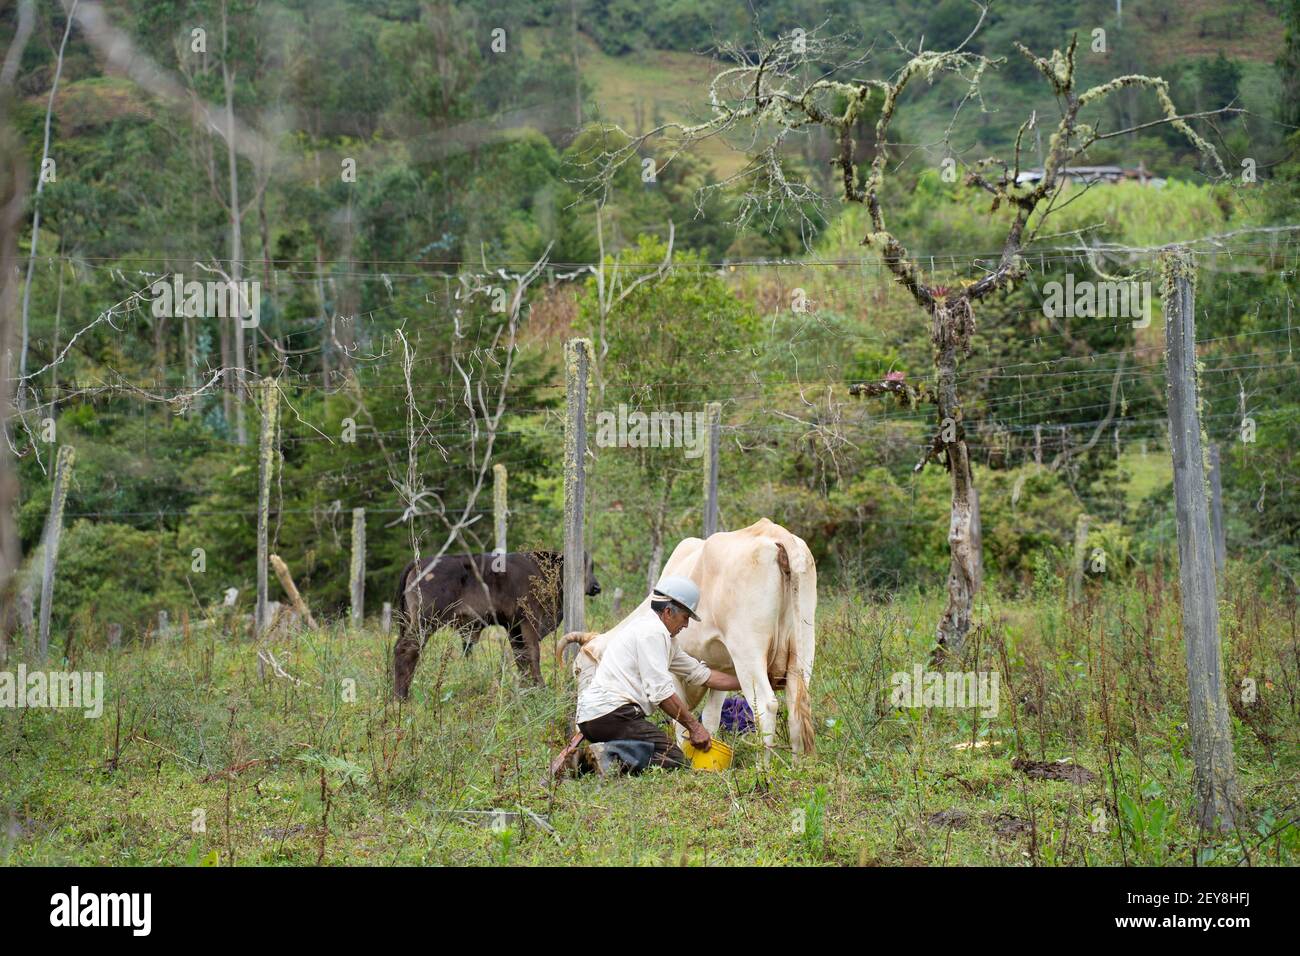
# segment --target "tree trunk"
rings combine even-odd
[[[227,154],[229,174],[230,261],[230,278],[238,290],[242,279],[242,216],[240,205],[237,156],[234,140],[234,122],[233,103],[234,75],[230,72],[224,59],[224,13],[223,9],[223,67],[227,120]],[[236,441],[241,445],[247,444],[243,398],[245,353],[244,329],[242,317],[237,315],[227,319],[233,327],[233,347],[232,351],[235,395],[234,406]]]
[[[221,355],[221,367],[226,370],[230,369],[234,366],[229,323],[219,320],[218,324]],[[234,423],[234,409],[232,397],[232,385],[228,370],[223,374],[222,403],[223,417],[228,427]]]
[[[578,18],[578,0],[570,0],[571,52],[574,80],[575,131],[581,128],[583,124],[581,78],[579,71],[579,41]]]
[[[647,568],[647,587],[652,591],[658,582],[660,569],[662,562],[663,545],[660,531],[656,522],[652,538],[652,548]]]
[[[324,251],[322,242],[318,235],[316,245],[316,277],[317,297],[320,305],[322,324],[322,343],[321,352],[322,386],[329,386],[331,364],[330,358],[331,344],[331,330],[332,322],[328,314],[325,286],[323,275],[323,265]]]
[[[51,626],[54,579],[57,571],[57,561],[63,521],[63,513],[66,502],[71,471],[75,461],[75,447],[63,444],[58,450],[51,494],[51,502],[44,545],[44,557],[39,624],[38,651],[39,658],[42,663],[47,659]]]
[[[19,374],[20,379],[26,377],[29,342],[29,320],[30,298],[38,247],[41,217],[40,200],[45,180],[45,163],[49,159],[53,105],[59,84],[64,63],[64,55],[74,18],[75,2],[66,22],[64,35],[58,53],[56,67],[48,100],[44,124],[44,137],[41,163],[38,173],[33,204],[33,219],[30,248],[22,306],[21,331],[21,344]],[[25,383],[20,383],[17,390],[20,407],[24,406]]]
[[[196,377],[196,343],[191,320],[187,310],[182,310],[182,321],[183,355],[185,367],[184,380],[186,388],[192,390],[197,386]],[[192,416],[195,408],[191,405],[186,414]]]
[[[665,532],[666,515],[673,482],[670,477],[664,480],[662,493],[651,522],[651,539],[652,549],[647,568],[647,589],[652,591],[658,582],[663,561],[663,551]]]
[[[969,339],[971,316],[969,303],[960,298],[950,306],[941,304],[935,306],[933,336],[937,351],[938,387],[937,392],[940,421],[940,433],[951,478],[951,509],[949,535],[950,565],[948,580],[948,602],[937,628],[937,643],[944,653],[960,654],[971,625],[973,602],[981,582],[981,564],[977,550],[979,537],[978,508],[969,453],[963,434],[961,408],[956,392],[958,353]]]
[[[8,430],[8,417],[13,397],[12,317],[16,302],[17,234],[23,216],[25,197],[25,162],[16,134],[10,129],[8,121],[8,91],[0,87],[0,655],[6,649],[8,636],[17,625],[14,613],[17,602],[12,599],[11,583],[20,561],[19,544],[14,516],[19,490],[17,469],[13,467]]]
[[[270,244],[269,223],[266,211],[266,191],[264,187],[260,192],[258,199],[258,209],[260,233],[260,243],[262,251],[262,277],[263,292],[269,294],[272,289],[273,276],[270,255]],[[250,352],[250,367],[255,375],[260,374],[258,334],[254,331]]]
[[[166,350],[165,346],[166,326],[166,318],[158,315],[154,320],[154,356],[156,384],[160,387],[164,384],[166,372]]]
[[[951,467],[951,510],[949,534],[950,568],[948,579],[948,603],[937,629],[938,643],[953,655],[960,654],[971,625],[973,602],[979,587],[979,571],[975,548],[975,495],[967,447],[964,439],[945,444]]]
[[[61,345],[61,321],[62,303],[64,288],[64,264],[63,256],[64,246],[60,239],[58,258],[59,279],[57,292],[54,322],[52,356],[58,356]],[[49,417],[57,419],[58,397],[58,366],[56,363],[51,369],[51,397]]]
[[[351,367],[353,347],[356,343],[355,328],[359,320],[360,304],[360,291],[356,265],[353,255],[353,195],[350,191],[346,208],[343,258],[346,271],[342,283],[335,319],[331,323],[332,345],[339,347],[338,362],[341,371]]]
[[[707,444],[704,459],[705,480],[703,529],[703,536],[705,540],[718,530],[719,518],[718,493],[720,442],[720,403],[711,402],[706,405],[706,417],[707,425],[706,438]]]

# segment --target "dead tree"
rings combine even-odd
[[[52,617],[53,589],[63,522],[63,513],[69,488],[71,470],[75,462],[75,447],[68,445],[59,447],[51,494],[51,502],[44,545],[44,565],[42,579],[38,647],[39,658],[43,663],[47,658]]]
[[[21,332],[21,342],[19,364],[19,377],[20,381],[18,400],[22,404],[24,388],[21,380],[27,373],[29,342],[29,320],[31,293],[39,242],[41,215],[40,200],[47,177],[46,168],[50,155],[51,123],[54,104],[64,64],[64,56],[68,40],[71,33],[77,0],[73,0],[72,7],[67,16],[63,37],[58,52],[55,71],[49,95],[45,114],[43,147],[40,170],[34,192],[30,245],[22,303]]]
[[[240,145],[238,125],[234,102],[238,71],[236,46],[251,44],[256,50],[258,32],[254,23],[244,21],[233,23],[228,0],[222,0],[220,7],[220,49],[217,58],[220,65],[223,96],[220,119],[208,119],[203,131],[211,134],[195,140],[197,164],[207,173],[213,199],[226,215],[228,230],[227,279],[235,290],[242,289],[244,261],[243,223],[246,216],[261,202],[270,181],[270,151],[262,147],[250,155],[255,179],[249,198],[242,201],[239,163]],[[246,324],[242,299],[238,317],[222,319],[220,330],[223,363],[234,375],[226,378],[223,399],[224,413],[235,429],[236,439],[241,446],[248,443],[245,409],[246,389],[245,374],[248,350],[245,338]],[[187,81],[190,96],[198,101],[197,84],[188,54],[178,56],[178,64]],[[219,171],[221,160],[215,155],[213,139],[218,137],[224,142],[224,176]]]
[[[871,52],[851,56],[848,38],[802,29],[761,44],[760,49],[722,48],[737,64],[716,74],[708,90],[710,117],[697,125],[663,124],[637,137],[613,127],[583,163],[589,190],[607,193],[617,170],[656,146],[665,158],[659,170],[696,143],[731,133],[742,134],[752,161],[737,173],[698,192],[697,205],[711,189],[744,187],[737,220],[742,225],[760,212],[765,219],[795,213],[807,239],[828,205],[814,185],[785,169],[783,150],[793,135],[814,126],[828,130],[834,142],[838,200],[866,207],[871,224],[861,243],[877,252],[887,269],[929,317],[929,335],[934,351],[935,378],[924,397],[935,406],[935,431],[922,462],[941,461],[951,476],[950,563],[947,606],[937,626],[938,654],[959,652],[970,627],[975,594],[980,586],[977,501],[957,383],[959,366],[971,349],[976,303],[997,291],[1011,288],[1029,271],[1021,252],[1041,235],[1044,222],[1060,205],[1069,180],[1064,171],[1093,144],[1166,123],[1176,127],[1210,162],[1217,177],[1227,176],[1215,150],[1189,126],[1187,119],[1240,111],[1235,108],[1181,116],[1169,96],[1166,80],[1131,73],[1081,91],[1076,88],[1075,56],[1077,36],[1045,58],[1016,45],[1047,81],[1059,104],[1060,116],[1048,141],[1042,177],[1035,183],[1021,183],[1021,146],[1039,122],[1035,112],[1020,126],[1011,160],[987,158],[963,166],[965,185],[989,194],[993,212],[1002,210],[1010,217],[998,259],[977,279],[957,289],[938,284],[889,229],[882,200],[894,146],[888,138],[901,97],[913,83],[952,76],[967,85],[943,141],[935,144],[958,166],[949,143],[964,106],[981,98],[981,82],[986,71],[1001,62],[965,49],[984,23],[987,7],[975,1],[980,16],[967,39],[950,51],[904,50],[908,61],[888,78],[862,79],[855,77]],[[1083,121],[1080,114],[1125,89],[1147,89],[1155,94],[1163,114],[1159,120],[1105,133]],[[873,110],[877,118],[870,139],[871,166],[860,170],[855,132]]]
[[[390,480],[404,510],[389,526],[407,525],[412,558],[417,568],[438,560],[458,545],[469,551],[484,550],[474,527],[481,515],[477,504],[495,464],[494,448],[507,408],[521,322],[529,313],[528,290],[546,269],[551,249],[549,245],[534,265],[523,273],[461,274],[453,301],[448,301],[458,326],[470,317],[475,303],[491,301],[506,291],[505,320],[497,326],[488,345],[449,354],[454,381],[463,389],[461,398],[468,417],[463,427],[469,441],[466,465],[470,480],[464,504],[448,505],[437,491],[427,487],[420,463],[420,448],[427,443],[442,451],[436,435],[439,418],[421,409],[413,376],[416,352],[402,328],[395,333],[401,347],[401,366],[405,383],[406,432],[407,444],[404,472],[397,472],[398,461],[390,464]],[[427,638],[421,605],[420,574],[412,574],[400,594],[394,612],[398,615],[399,637],[394,653],[395,674],[404,660],[418,660]],[[441,542],[431,554],[423,551],[424,527],[430,518],[441,524]],[[478,582],[487,594],[488,584],[478,574]],[[503,283],[513,283],[512,292]]]
[[[0,661],[3,657],[9,634],[16,623],[11,617],[16,604],[10,592],[10,582],[19,565],[19,544],[14,515],[19,489],[8,422],[13,395],[13,318],[17,295],[17,237],[25,205],[27,172],[25,156],[18,137],[9,122],[13,82],[31,29],[34,15],[32,2],[25,2],[19,7],[18,27],[0,72],[0,610]]]

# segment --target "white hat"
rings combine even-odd
[[[671,600],[686,610],[690,617],[696,620],[701,620],[696,612],[700,598],[700,592],[698,587],[694,582],[687,578],[675,576],[666,576],[661,579],[654,589],[652,598]]]

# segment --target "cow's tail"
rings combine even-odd
[[[784,597],[780,624],[787,647],[786,678],[787,706],[792,716],[792,731],[797,724],[798,741],[791,740],[798,752],[810,754],[815,750],[815,737],[808,680],[811,669],[814,644],[813,621],[803,621],[800,581],[806,571],[807,555],[796,551],[794,563],[784,544],[777,543],[779,567],[782,573]]]

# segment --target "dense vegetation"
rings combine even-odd
[[[575,202],[593,132],[572,140],[573,117],[552,112],[578,92],[585,116],[600,115],[601,93],[581,77],[562,38],[570,10],[483,5],[228,4],[227,45],[220,40],[221,5],[149,3],[119,9],[140,48],[183,76],[196,96],[220,105],[228,62],[235,110],[249,117],[294,116],[267,169],[239,160],[245,274],[264,282],[262,323],[248,345],[252,370],[282,377],[296,411],[283,425],[274,542],[323,608],[343,602],[349,509],[372,509],[370,589],[384,595],[410,544],[392,479],[405,416],[395,328],[414,330],[418,390],[450,434],[460,420],[447,350],[456,320],[437,304],[455,270],[526,266],[549,245],[555,264],[592,262],[599,251],[591,205]],[[620,177],[603,217],[607,254],[650,265],[663,256],[643,244],[675,221],[678,279],[644,288],[615,313],[608,385],[668,382],[635,398],[644,406],[721,399],[738,434],[728,448],[723,509],[732,525],[762,512],[809,530],[820,554],[857,566],[875,583],[933,579],[942,562],[942,482],[909,478],[924,415],[829,405],[894,439],[834,446],[767,410],[797,411],[796,382],[832,385],[898,368],[924,378],[929,349],[907,307],[876,272],[861,278],[814,265],[713,276],[705,264],[726,256],[797,255],[800,237],[787,221],[738,233],[726,222],[733,200],[725,190],[695,217],[696,189],[717,177],[705,159],[675,160],[648,189],[631,166]],[[34,381],[30,425],[49,416],[82,456],[69,502],[67,560],[86,564],[88,574],[64,579],[57,615],[133,623],[251,582],[256,451],[236,443],[238,402],[214,390],[178,411],[120,386],[150,383],[167,396],[196,386],[230,354],[227,323],[151,318],[142,305],[81,337],[65,361]],[[31,368],[44,366],[97,314],[171,270],[193,277],[231,257],[225,150],[127,80],[104,76],[88,44],[73,31],[51,121],[57,177],[42,193],[42,253],[31,290]],[[1263,168],[1256,189],[1205,188],[1184,141],[1164,126],[1091,156],[1178,178],[1162,191],[1123,186],[1093,192],[1062,213],[1061,229],[1090,228],[1090,239],[1146,245],[1287,219],[1291,195],[1268,176],[1281,151],[1281,84],[1241,86],[1243,75],[1273,70],[1267,59],[1171,55],[1161,66],[1187,110],[1245,100],[1253,113],[1223,122],[1219,146],[1229,158],[1250,151]],[[1063,328],[1033,314],[1041,285],[1080,265],[1055,255],[1030,282],[983,314],[970,376],[991,482],[1016,485],[1041,424],[1049,462],[1063,441],[1083,445],[1105,409],[1116,352],[1135,344],[1132,331],[1094,322]],[[1285,493],[1296,421],[1272,330],[1287,326],[1290,245],[1270,244],[1261,272],[1203,276],[1201,337],[1217,339],[1206,378],[1214,438],[1229,434],[1241,391],[1264,431],[1257,445],[1226,458],[1232,538],[1268,542],[1269,558],[1295,570],[1296,499]],[[1052,519],[993,528],[991,559],[1005,587],[1025,582],[1038,552],[1059,547],[1079,507],[1112,517],[1124,554],[1169,544],[1168,497],[1153,494],[1155,514],[1135,524],[1142,502],[1123,494],[1136,441],[1158,442],[1163,398],[1157,369],[1135,370],[1129,357],[1118,457],[1110,434],[1068,464],[1069,488],[1020,499]],[[558,339],[568,326],[589,330],[593,291],[555,282],[530,297],[547,321],[524,326],[524,374],[515,380],[498,454],[513,474],[512,545],[555,545],[558,528]],[[1102,3],[1067,16],[1054,5],[994,12],[978,44],[1009,59],[982,115],[970,114],[970,150],[999,146],[1038,89],[1010,40],[1043,48],[1092,21],[1109,26],[1110,53],[1082,60],[1086,75],[1123,71],[1150,36],[1186,23],[1148,7],[1118,29]],[[672,477],[690,463],[668,455],[629,492],[618,456],[604,456],[592,485],[599,501],[615,485],[619,506],[598,538],[618,551],[597,557],[624,581],[640,579],[654,545],[692,531],[697,481]],[[973,273],[968,254],[997,248],[998,216],[922,160],[899,169],[897,228],[913,248],[949,266],[955,282]],[[706,5],[659,6],[637,27],[612,4],[579,4],[578,26],[607,52],[705,49],[730,22]],[[973,23],[952,0],[922,14],[890,6],[827,8],[830,29],[882,36],[885,26],[947,44]],[[47,17],[22,66],[26,140],[35,169],[62,16]],[[48,508],[49,447],[21,432],[24,550],[37,548]],[[655,365],[656,348],[625,369],[621,351],[666,335],[709,372],[686,388],[682,363]],[[854,257],[863,224],[846,212],[815,241],[824,258]],[[468,473],[450,450],[421,462],[444,470],[427,481],[454,505]],[[901,122],[922,131],[947,110],[943,83],[920,94]],[[754,322],[701,321],[729,286],[740,289]],[[781,5],[763,12],[766,29],[788,29],[811,12]],[[775,306],[792,287],[811,290],[812,319]],[[1119,122],[1149,122],[1155,104],[1133,96]],[[810,140],[800,160],[824,170],[827,144]],[[193,24],[208,24],[207,55],[188,52]],[[186,576],[195,546],[208,552],[205,577]],[[1194,32],[1208,43],[1225,40],[1205,15]],[[336,442],[345,418],[359,421],[355,444]],[[351,156],[359,171],[354,184],[333,173]],[[495,23],[507,28],[506,52],[490,47]],[[1129,547],[1134,529],[1159,536]],[[481,132],[505,115],[507,133]],[[768,455],[771,468],[740,465]]]

